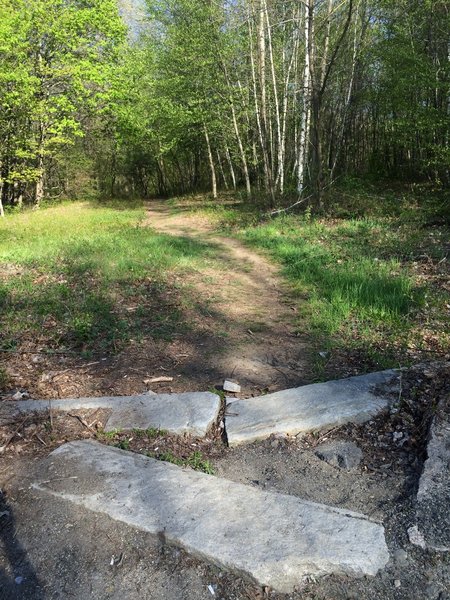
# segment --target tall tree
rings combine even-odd
[[[6,156],[2,157],[2,181],[10,186],[34,183],[34,202],[38,205],[43,198],[46,170],[54,157],[83,134],[81,123],[83,117],[104,102],[110,79],[110,67],[116,62],[125,30],[118,13],[117,3],[112,0],[9,0],[1,6],[4,19],[0,19],[0,60],[4,92],[0,100],[7,113],[2,121],[2,129],[9,129],[5,136],[10,140]],[[20,169],[13,168],[19,162]]]

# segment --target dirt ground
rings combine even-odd
[[[438,403],[449,395],[450,367],[448,363],[435,363],[406,371],[402,377],[402,392],[391,411],[364,425],[350,425],[300,438],[273,437],[263,442],[231,449],[225,446],[215,431],[205,440],[168,436],[157,432],[149,438],[122,433],[112,438],[102,437],[101,426],[107,415],[103,410],[52,415],[52,427],[49,414],[4,426],[0,431],[3,445],[15,433],[2,455],[0,525],[0,536],[3,546],[0,556],[0,598],[42,600],[57,598],[188,600],[215,598],[223,600],[345,600],[349,599],[414,600],[445,600],[450,598],[450,556],[426,551],[410,544],[406,530],[414,523],[414,499],[423,463],[430,420]],[[165,546],[154,538],[102,516],[40,494],[30,488],[35,461],[63,442],[92,436],[108,444],[126,444],[134,452],[169,452],[178,459],[187,458],[193,450],[199,450],[210,463],[216,475],[264,489],[286,493],[310,500],[359,511],[384,524],[392,561],[374,578],[357,579],[330,577],[317,581],[304,581],[296,593],[282,596],[188,556],[181,550]],[[352,440],[362,450],[363,458],[359,466],[349,470],[328,464],[316,455],[317,446],[335,440]]]
[[[179,209],[175,213],[167,203],[153,202],[148,205],[148,216],[143,225],[174,236],[191,238],[203,242],[213,249],[204,269],[189,273],[173,283],[182,287],[194,299],[201,299],[201,312],[197,306],[183,307],[184,318],[190,323],[188,328],[175,334],[170,340],[146,338],[141,341],[131,340],[125,349],[113,356],[97,357],[89,360],[63,353],[48,354],[43,337],[41,349],[37,340],[30,341],[29,350],[24,343],[19,353],[3,354],[0,358],[8,373],[9,391],[5,398],[20,390],[37,399],[139,394],[151,390],[161,393],[189,391],[205,391],[222,383],[225,378],[238,379],[247,397],[311,382],[309,341],[297,334],[298,326],[295,322],[296,304],[290,297],[289,290],[279,275],[277,267],[265,258],[234,239],[218,236],[205,218]],[[173,381],[150,385],[144,381],[161,376],[173,377]],[[163,299],[168,311],[171,303],[178,309],[175,293],[173,297]]]
[[[429,423],[437,403],[449,393],[450,372],[448,362],[422,366],[403,373],[402,391],[392,411],[360,427],[351,425],[297,439],[275,438],[231,450],[224,445],[218,428],[205,440],[168,436],[157,433],[148,438],[122,434],[107,438],[101,433],[106,411],[74,411],[69,415],[47,413],[0,425],[0,541],[0,600],[98,599],[157,600],[261,600],[266,597],[275,600],[450,600],[450,557],[411,546],[406,531],[414,521],[414,499],[424,459]],[[291,494],[305,499],[361,512],[384,523],[391,559],[389,565],[374,578],[355,579],[335,577],[303,582],[298,591],[283,597],[191,557],[143,533],[99,515],[43,495],[30,488],[35,462],[66,441],[90,437],[137,452],[150,452],[157,457],[168,453],[182,461],[198,450],[214,469],[215,475],[261,488]],[[188,275],[193,294],[208,300],[209,311],[195,317],[197,327],[170,342],[162,341],[133,344],[113,359],[78,362],[69,356],[33,354],[9,358],[9,367],[14,377],[14,388],[37,398],[144,393],[149,387],[157,392],[206,390],[221,384],[225,376],[237,379],[243,387],[243,397],[311,382],[308,340],[296,336],[294,307],[274,265],[238,242],[216,235],[207,221],[198,216],[172,212],[166,204],[151,204],[145,225],[178,236],[191,236],[217,246],[219,257],[212,258],[204,269]],[[332,440],[352,440],[362,449],[363,457],[360,466],[347,470],[328,464],[316,455],[317,445]],[[171,375],[174,381],[148,385],[146,378]]]

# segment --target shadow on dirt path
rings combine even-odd
[[[182,209],[178,210],[164,202],[154,202],[149,205],[145,225],[157,231],[177,237],[187,237],[214,247],[214,255],[204,267],[192,274],[185,283],[191,288],[193,297],[200,299],[207,307],[198,317],[197,332],[201,329],[204,333],[204,360],[200,357],[200,364],[205,367],[205,362],[219,376],[236,378],[250,392],[265,389],[270,391],[303,383],[308,380],[308,344],[296,332],[294,321],[296,307],[289,297],[289,291],[279,274],[276,266],[235,239],[218,235],[206,218]]]
[[[0,597],[4,600],[11,600],[28,597],[32,597],[35,600],[43,600],[44,598],[41,585],[33,566],[29,559],[27,552],[21,543],[17,531],[14,513],[12,506],[8,503],[3,493],[0,490]]]

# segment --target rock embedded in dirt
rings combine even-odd
[[[241,391],[241,386],[235,382],[229,380],[225,380],[223,386],[223,390],[226,392],[236,393],[240,393]]]
[[[401,548],[399,548],[394,551],[392,555],[395,562],[399,565],[403,565],[407,564],[408,559],[408,555],[406,551]]]
[[[354,442],[341,440],[336,440],[331,442],[322,444],[315,449],[316,456],[322,460],[335,467],[341,468],[346,470],[350,470],[357,467],[360,463],[363,455],[361,450]]]
[[[90,441],[76,441],[60,447],[39,465],[34,477],[33,490],[79,505],[157,536],[163,535],[166,543],[182,547],[190,553],[282,593],[290,593],[307,576],[315,577],[334,573],[353,576],[374,575],[387,564],[389,557],[382,526],[357,513],[302,500],[293,496],[261,490],[106,446]]]
[[[414,530],[415,535],[410,536],[411,542],[421,546],[432,550],[450,552],[450,398],[445,401],[441,402],[431,424],[429,441],[427,447],[427,457],[419,483],[417,498],[416,513],[417,523]]]
[[[226,423],[228,441],[230,446],[264,439],[273,434],[282,433],[292,435],[333,427],[351,422],[360,423],[367,421],[390,406],[393,392],[399,389],[399,372],[394,370],[380,372],[339,380],[299,387],[241,401],[233,406],[233,415],[229,416]],[[376,386],[383,386],[383,393],[376,395]]]

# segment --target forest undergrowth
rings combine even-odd
[[[317,350],[317,374],[340,374],[343,362],[358,363],[360,369],[386,368],[447,356],[449,351],[449,262],[448,197],[431,192],[424,186],[407,189],[403,186],[399,190],[385,189],[352,181],[334,191],[323,214],[315,217],[307,210],[272,213],[260,205],[237,202],[225,195],[221,202],[188,200],[181,201],[211,218],[218,228],[265,252],[282,267],[282,272],[291,284],[294,296],[298,299],[298,330],[308,331]]]

